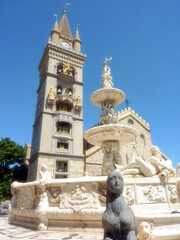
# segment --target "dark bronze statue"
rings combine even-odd
[[[106,206],[106,209],[103,215],[102,224],[103,224],[104,232],[104,240],[137,240],[137,225],[135,217],[133,212],[129,206],[126,203],[123,196],[124,185],[123,178],[122,174],[118,172],[111,172],[108,177],[107,182]]]

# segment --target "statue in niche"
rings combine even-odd
[[[50,172],[47,171],[47,166],[43,164],[42,166],[41,164],[40,177],[40,181],[41,183],[45,182],[49,180],[51,180],[51,176]]]
[[[73,69],[71,67],[69,62],[67,62],[66,65],[63,65],[63,69],[62,70],[64,74],[68,74],[69,72],[73,72]]]
[[[148,162],[143,159],[139,157],[138,157],[133,161],[124,166],[122,166],[115,164],[116,168],[116,171],[118,171],[125,175],[139,175],[137,174],[144,175],[145,177],[149,177],[157,175],[161,178],[165,178],[170,176],[174,176],[175,175],[175,171],[172,166],[172,162],[169,160],[163,160],[162,157],[161,153],[158,147],[154,146],[150,149],[152,155],[150,158]]]
[[[112,80],[110,67],[108,67],[108,62],[111,61],[112,57],[109,59],[105,58],[105,60],[103,66],[102,81],[101,80],[102,84],[102,88],[112,88],[113,86]]]
[[[48,98],[53,99],[55,98],[55,93],[51,87],[48,94]]]
[[[117,172],[111,172],[108,177],[107,182],[106,206],[106,209],[103,215],[102,222],[104,230],[104,240],[137,240],[137,225],[135,217],[133,212],[129,206],[126,203],[123,196],[124,184],[123,177],[121,173]]]

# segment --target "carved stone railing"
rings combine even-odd
[[[56,179],[45,181],[47,182],[39,181],[24,183],[13,182],[12,187],[12,195],[11,204],[9,208],[9,212],[10,216],[9,221],[14,224],[36,228],[40,230],[50,230],[68,228],[77,228],[82,229],[86,228],[101,229],[101,225],[102,215],[105,209],[106,193],[106,176],[100,177],[88,177],[72,179]],[[158,228],[160,225],[170,233],[172,227],[180,229],[180,212],[180,206],[179,202],[180,196],[179,192],[180,178],[175,178],[177,177],[162,180],[158,177],[130,177],[124,177],[125,185],[124,195],[127,203],[130,205],[134,212],[140,227],[142,227],[147,224],[153,225],[153,229],[150,230],[158,234]],[[165,221],[165,219],[170,219],[169,221]],[[177,214],[171,214],[175,212]],[[139,239],[143,239],[141,236]]]

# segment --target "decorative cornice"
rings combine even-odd
[[[50,57],[59,61],[63,61],[67,62],[67,60],[71,64],[78,67],[83,68],[85,59],[86,59],[86,55],[78,52],[72,49],[67,49],[62,46],[58,44],[56,44],[50,41],[48,41],[48,43],[45,48],[44,51],[43,55],[38,66],[39,72],[41,68],[45,58],[48,53],[49,57]],[[70,57],[74,58],[72,59],[68,58]]]
[[[52,156],[54,158],[63,159],[68,158],[68,160],[80,160],[84,159],[84,155],[81,156],[68,154],[56,153],[42,152],[38,151],[40,152],[36,152],[29,160],[29,162],[31,162],[35,160],[37,158],[41,156],[46,157],[50,157]]]

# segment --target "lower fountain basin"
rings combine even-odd
[[[12,183],[12,192],[13,196],[9,207],[10,223],[26,227],[36,228],[40,230],[65,231],[75,231],[84,232],[88,231],[97,232],[103,232],[102,223],[102,215],[105,210],[106,198],[106,176],[98,177],[87,177],[68,179],[53,179],[45,182],[39,181],[24,183]],[[180,178],[174,177],[163,181],[157,176],[152,177],[132,176],[124,176],[124,181],[125,185],[124,192],[124,196],[125,200],[133,210],[138,224],[138,231],[140,235],[139,239],[148,239],[143,237],[143,230],[150,235],[149,239],[160,240],[176,240],[180,239],[180,213],[179,192]],[[148,229],[144,228],[148,225]]]
[[[90,143],[97,146],[101,146],[102,144],[103,143],[107,141],[113,141],[113,142],[117,141],[120,143],[125,144],[130,142],[134,140],[134,139],[137,135],[137,132],[135,128],[126,125],[118,124],[111,124],[107,125],[103,125],[91,128],[84,133],[84,138]]]

